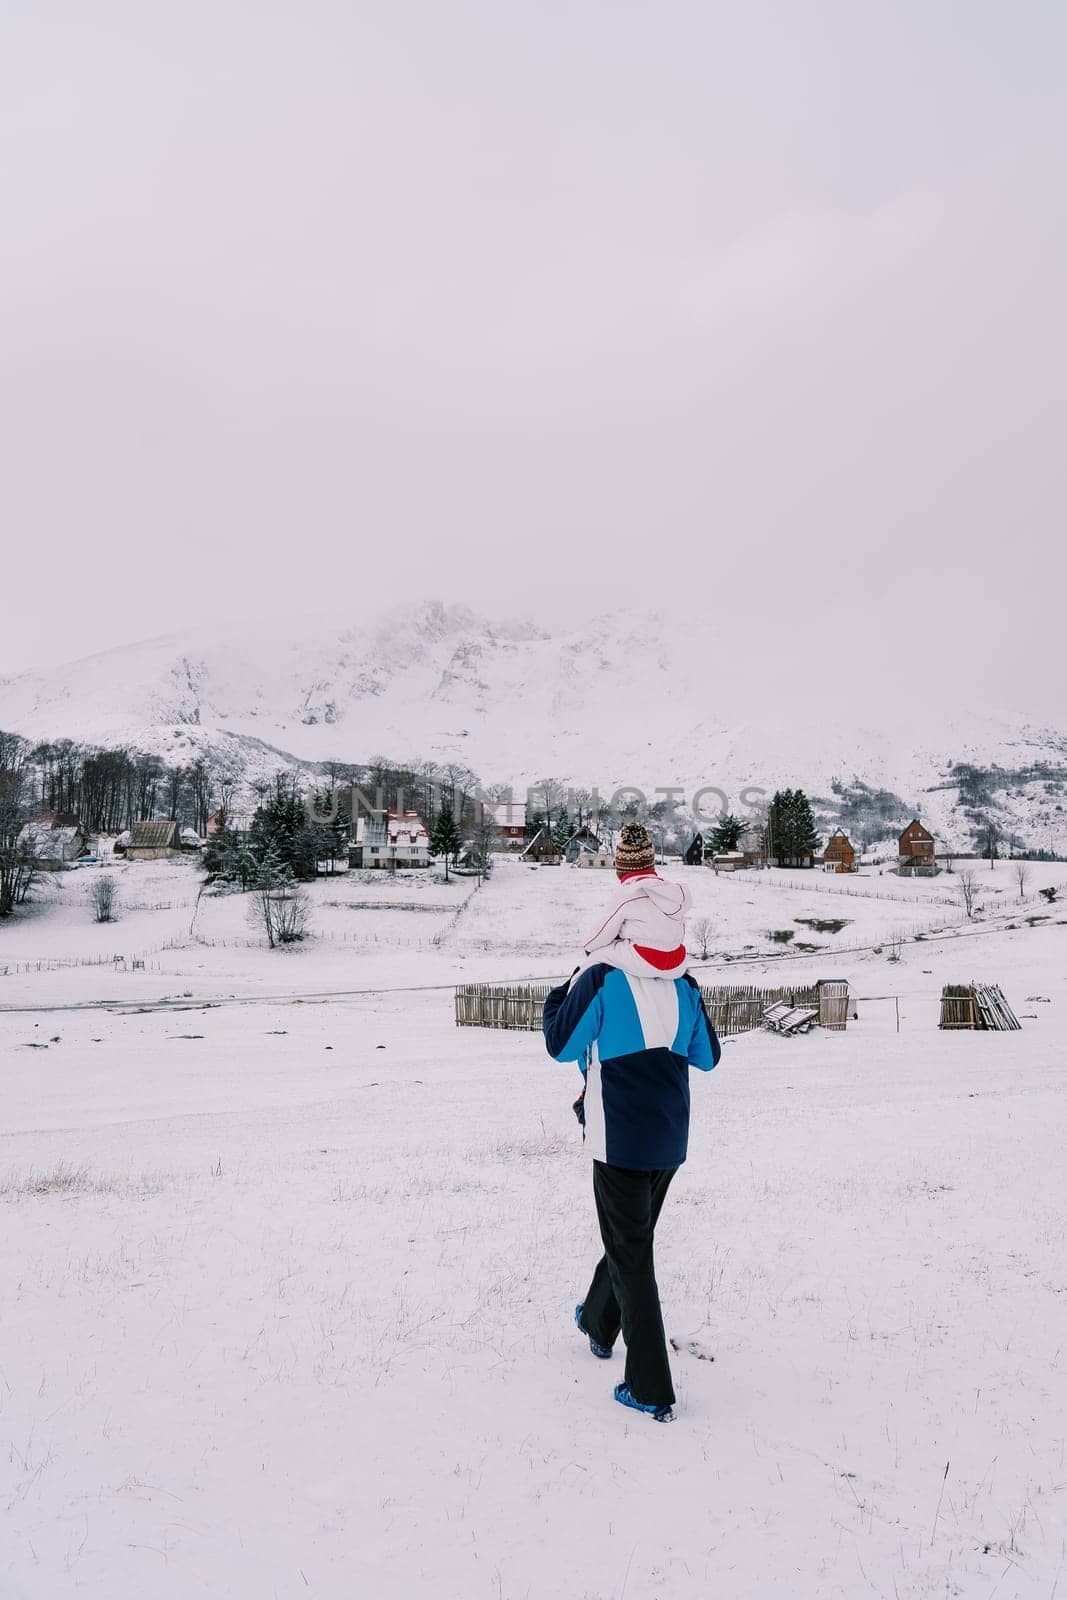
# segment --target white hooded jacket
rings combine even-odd
[[[594,933],[583,941],[586,956],[579,971],[602,961],[634,976],[676,978],[684,972],[687,962],[684,916],[689,904],[689,892],[683,884],[660,878],[653,870],[630,874],[619,882],[619,899]]]

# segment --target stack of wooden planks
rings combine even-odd
[[[940,1028],[945,1029],[965,1029],[999,1031],[1017,1030],[1022,1026],[999,986],[973,983],[967,985],[946,985],[942,990]]]

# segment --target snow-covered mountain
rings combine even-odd
[[[663,612],[634,610],[597,615],[577,626],[551,628],[525,619],[503,621],[437,602],[396,608],[363,622],[267,623],[206,627],[114,649],[52,669],[0,679],[0,727],[37,739],[66,736],[85,743],[130,746],[184,762],[198,752],[253,777],[290,761],[428,760],[464,763],[483,780],[525,785],[548,776],[610,793],[621,785],[682,790],[687,797],[702,785],[715,786],[739,810],[745,789],[795,784],[829,799],[833,780],[847,787],[853,779],[893,792],[949,837],[968,835],[949,767],[961,762],[1011,775],[993,781],[1005,828],[1020,827],[1037,844],[1067,845],[1060,771],[1067,768],[1066,731],[1033,724],[1017,713],[978,711],[903,690],[899,671],[884,683],[849,672],[843,686],[814,680],[794,661],[782,662],[769,644],[731,653],[711,625],[680,624]]]

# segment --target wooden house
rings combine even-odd
[[[601,845],[598,837],[588,826],[583,824],[573,833],[563,846],[563,855],[568,864],[577,864],[579,856],[583,853],[601,854]]]
[[[498,803],[493,807],[494,843],[499,849],[510,851],[520,851],[525,840],[527,823],[526,805],[524,801],[507,800]]]
[[[207,818],[206,827],[206,837],[210,838],[226,825],[228,818],[224,807],[220,807]]]
[[[692,840],[683,853],[683,861],[689,865],[703,865],[705,858],[705,843],[704,836],[699,832],[694,835]]]
[[[521,852],[521,859],[526,862],[547,865],[559,864],[561,857],[560,851],[547,825],[543,825]]]
[[[856,871],[856,851],[848,837],[841,829],[837,829],[829,838],[821,859],[824,870],[839,873],[850,873]]]
[[[913,818],[901,833],[898,848],[898,874],[910,876],[934,876],[938,870],[935,858],[935,842],[932,835],[917,818]]]
[[[182,852],[179,825],[176,819],[144,819],[133,824],[125,853],[128,860],[144,860],[167,859],[180,856]]]

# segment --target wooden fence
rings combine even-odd
[[[546,983],[512,985],[470,984],[458,986],[455,992],[455,1025],[533,1031],[541,1030],[544,999],[554,985]],[[761,1027],[765,1007],[784,1001],[793,1006],[820,1006],[820,990],[818,984],[768,989],[750,986],[702,987],[700,991],[716,1032],[723,1037],[738,1034]],[[846,983],[834,985],[844,990],[844,1004],[848,1005]],[[829,1026],[844,1026],[843,1019]]]

